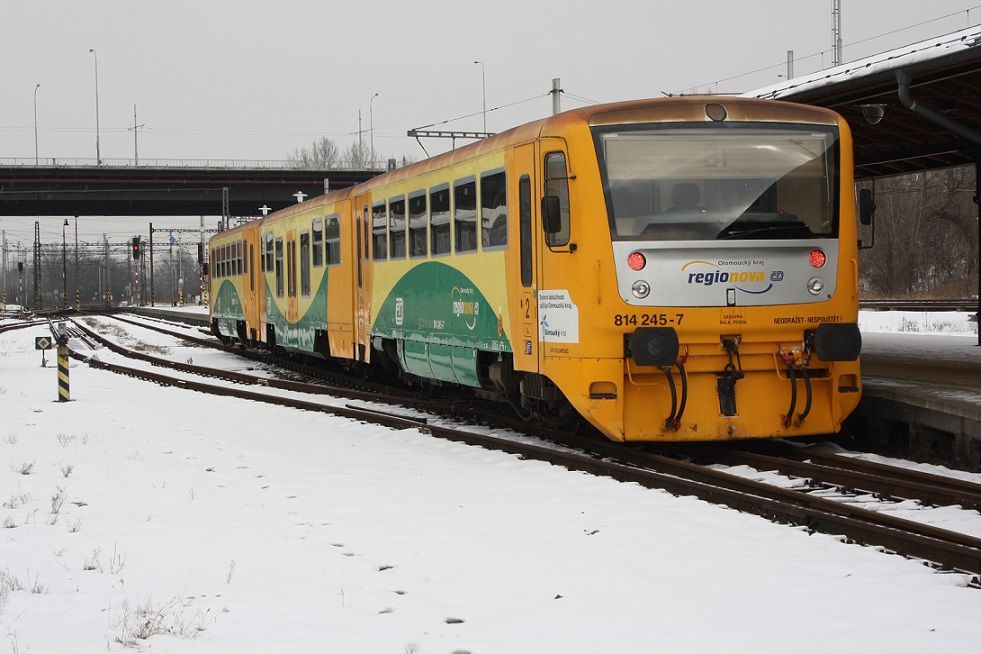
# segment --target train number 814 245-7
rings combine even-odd
[[[683,313],[670,314],[658,313],[643,314],[615,314],[614,321],[615,326],[656,326],[681,325],[684,317]]]

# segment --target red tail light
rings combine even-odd
[[[826,261],[826,256],[824,252],[820,249],[816,249],[811,251],[808,258],[810,265],[814,268],[821,268],[825,265]]]
[[[644,255],[639,252],[633,252],[628,256],[627,261],[629,267],[635,271],[641,271],[646,265],[646,259]]]

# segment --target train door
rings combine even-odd
[[[256,240],[257,230],[253,230],[243,241],[243,273],[245,278],[243,284],[245,292],[245,314],[246,332],[245,337],[249,340],[255,340],[258,334],[260,298],[261,286],[259,277],[258,260],[256,254]]]
[[[295,324],[298,320],[297,276],[297,239],[296,230],[289,230],[287,233],[286,256],[287,312],[287,321],[291,324]]]
[[[569,181],[572,177],[566,141],[562,138],[544,137],[538,141],[537,163],[540,173],[539,184],[534,193],[533,205],[541,211],[540,219],[534,223],[533,229],[539,241],[536,251],[536,268],[538,285],[539,331],[539,372],[550,377],[555,371],[551,369],[550,357],[564,358],[575,352],[579,345],[580,318],[578,303],[582,298],[573,296],[583,288],[582,274],[574,255],[578,247],[572,240]]]
[[[371,271],[369,254],[370,244],[369,232],[370,228],[370,195],[357,196],[354,201],[355,225],[355,242],[356,252],[354,306],[355,318],[355,360],[367,362],[370,357],[370,276]]]
[[[516,238],[510,239],[519,246],[511,249],[511,270],[516,272],[509,284],[511,289],[516,289],[517,315],[512,311],[511,324],[519,326],[512,341],[514,366],[516,370],[538,373],[539,367],[538,320],[538,284],[537,259],[539,230],[535,229],[538,212],[534,199],[536,195],[536,151],[534,142],[515,147],[513,154],[513,163],[508,178],[509,205],[517,208],[517,219],[509,221],[517,230]]]

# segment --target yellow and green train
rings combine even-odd
[[[555,115],[297,205],[213,237],[209,243],[211,329],[222,339],[320,357],[354,368],[367,367],[421,386],[457,385],[508,403],[525,416],[560,421],[580,416],[617,441],[685,441],[796,436],[836,432],[859,400],[858,261],[851,136],[847,124],[832,111],[776,101],[690,96],[599,105]]]

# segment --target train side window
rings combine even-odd
[[[283,240],[281,237],[275,239],[275,257],[274,268],[275,272],[276,294],[279,297],[283,297],[284,293],[283,262]]]
[[[387,259],[388,255],[387,239],[388,240],[387,224],[386,205],[385,200],[372,204],[372,254],[374,260],[382,260]]]
[[[335,214],[325,218],[325,233],[326,261],[327,265],[332,265],[340,263],[341,259],[340,234],[339,216]]]
[[[265,269],[268,274],[274,271],[273,259],[274,255],[273,242],[273,237],[272,233],[266,233],[266,252],[265,261],[266,259]]]
[[[243,271],[242,268],[242,241],[238,241],[233,244],[235,255],[234,261],[235,275],[241,275]]]
[[[309,296],[311,291],[310,284],[311,279],[310,270],[310,237],[308,232],[305,231],[300,233],[299,246],[300,287],[300,294],[304,296]]]
[[[524,287],[530,287],[532,283],[532,246],[531,239],[532,235],[531,224],[532,217],[531,206],[531,190],[530,179],[529,175],[523,175],[519,180],[519,216],[520,238],[520,264],[521,282]]]
[[[228,256],[228,246],[224,245],[221,249],[222,271],[222,277],[228,277],[228,268],[227,264]]]
[[[410,193],[408,201],[409,248],[411,257],[426,256],[428,243],[426,214],[427,204],[427,196],[424,190]]]
[[[289,241],[285,241],[285,261],[286,295],[288,297],[293,297],[295,293],[294,290],[294,279],[293,281],[295,259],[294,258],[294,250],[295,242]]]
[[[406,228],[405,213],[406,205],[404,196],[399,196],[389,199],[389,223],[390,253],[391,259],[404,258],[406,254]]]
[[[248,250],[248,246],[247,242],[243,240],[240,244],[241,253],[242,259],[242,275],[249,273],[249,259],[247,255]]]
[[[431,255],[436,256],[450,253],[451,249],[450,202],[450,193],[448,183],[430,189],[430,223]]]
[[[322,266],[324,261],[323,254],[323,246],[324,248],[322,218],[317,218],[312,221],[312,266],[317,267]]]
[[[455,250],[459,253],[472,252],[477,250],[477,224],[476,220],[477,196],[475,178],[469,177],[454,183],[453,219],[455,242]]]
[[[250,291],[255,291],[254,268],[254,264],[249,269],[249,277]],[[248,250],[249,254],[248,259],[254,259],[254,245],[248,244]]]
[[[565,156],[563,152],[554,152],[547,155],[545,159],[545,204],[549,197],[557,197],[559,214],[546,226],[545,235],[547,246],[552,247],[567,245],[570,239],[570,219],[568,179]]]
[[[506,175],[504,170],[486,172],[481,176],[480,191],[481,221],[481,231],[482,245],[484,249],[506,247],[508,238],[507,227]]]

